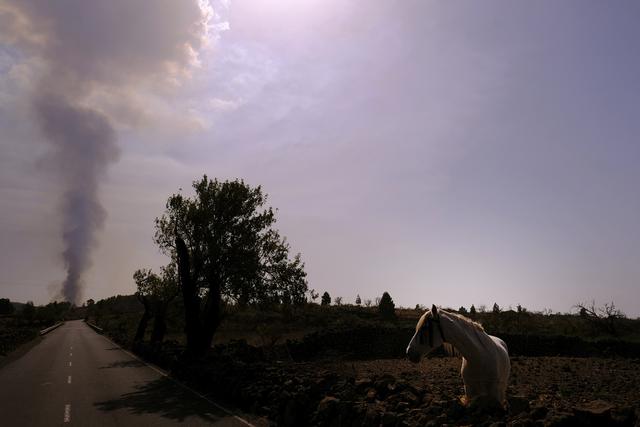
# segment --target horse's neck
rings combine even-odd
[[[447,342],[453,345],[464,358],[468,360],[476,358],[484,346],[482,340],[483,338],[477,329],[461,320],[453,316],[441,315],[441,321],[445,321],[443,331]]]

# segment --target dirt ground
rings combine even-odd
[[[440,426],[445,425],[512,426],[598,426],[603,425],[640,426],[640,359],[569,358],[563,357],[512,357],[512,372],[508,391],[509,409],[489,412],[463,406],[459,398],[465,393],[459,372],[460,358],[428,358],[417,365],[400,359],[388,360],[327,362],[279,363],[244,368],[245,378],[232,387],[234,400],[255,414],[267,417],[277,425],[370,426]]]

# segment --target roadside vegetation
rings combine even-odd
[[[63,302],[55,302],[42,306],[35,306],[31,301],[24,304],[11,302],[9,299],[3,298],[0,301],[0,358],[4,357],[21,345],[37,337],[40,330],[50,326],[66,318],[72,310],[71,304]]]

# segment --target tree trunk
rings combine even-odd
[[[153,329],[151,337],[151,343],[153,346],[161,344],[163,340],[166,333],[166,319],[167,303],[163,302],[158,302],[154,317],[154,322]]]
[[[199,353],[201,354],[205,354],[211,346],[215,332],[216,332],[222,320],[221,305],[221,287],[218,280],[215,280],[209,287],[209,291],[207,296],[207,300],[204,311],[203,322],[203,331],[200,344]]]
[[[200,303],[196,285],[191,273],[190,262],[190,256],[186,245],[182,237],[176,236],[176,249],[178,260],[178,272],[183,295],[185,314],[185,332],[187,339],[187,353],[196,356],[200,354],[201,344],[201,337],[202,331],[199,317],[200,311]]]
[[[146,330],[150,316],[149,304],[146,298],[138,296],[138,300],[143,304],[144,308],[144,312],[139,322],[134,339],[134,343],[139,343],[143,341]]]

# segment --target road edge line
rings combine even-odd
[[[204,395],[173,377],[165,370],[142,359],[124,348],[102,333],[102,328],[95,327],[100,330],[100,335],[128,355],[138,361],[165,377],[172,381],[179,386],[191,392],[232,417],[249,427],[256,427],[256,426],[243,418],[235,414],[230,410],[223,406],[213,401]],[[93,327],[92,323],[86,322],[89,326]]]

